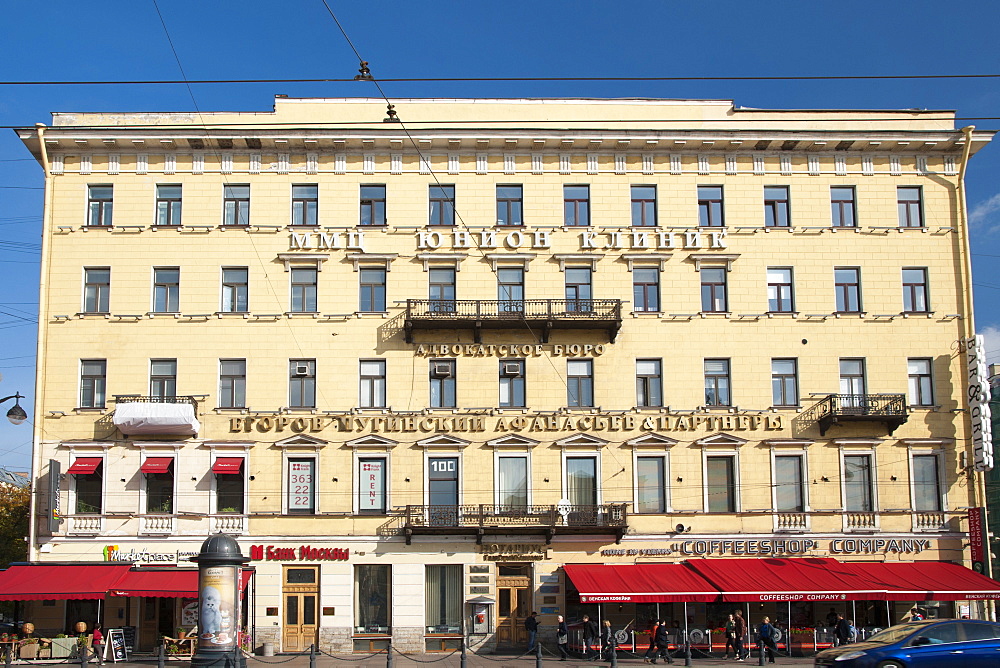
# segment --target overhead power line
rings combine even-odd
[[[534,77],[414,77],[378,78],[381,83],[410,83],[439,82],[444,83],[491,82],[594,82],[629,81],[643,82],[672,81],[790,81],[823,80],[927,80],[950,79],[987,79],[1000,78],[1000,73],[960,73],[958,74],[862,75],[716,76],[653,76],[647,77],[599,76],[576,77],[568,76]],[[371,79],[337,78],[274,78],[268,79],[134,80],[49,80],[0,81],[0,85],[18,86],[83,85],[171,85],[226,84],[299,83],[352,83],[361,82],[370,83]]]

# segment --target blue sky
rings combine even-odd
[[[328,1],[376,77],[657,76],[754,76],[1000,73],[1000,42],[994,33],[1000,14],[997,0],[880,2],[866,1],[685,1],[509,0],[495,3],[433,0],[417,3]],[[351,78],[358,62],[320,0],[258,2],[158,0],[183,68],[189,79]],[[4,80],[73,80],[178,79],[180,74],[152,0],[96,0],[90,3],[7,0],[0,52]],[[777,108],[915,108],[956,109],[959,116],[1000,116],[1000,79],[816,81],[385,83],[389,97],[650,97],[732,99],[739,106]],[[0,279],[5,287],[0,298],[0,397],[18,391],[32,398],[42,174],[11,130],[0,130]],[[195,108],[185,86],[0,86],[0,125],[49,124],[51,111],[169,111]],[[992,361],[1000,360],[1000,140],[973,158],[968,179],[978,329],[988,335]],[[192,86],[194,99],[201,110],[270,111],[274,93],[295,96],[376,96],[372,83]],[[28,424],[16,427],[0,423],[0,465],[23,470],[30,465],[31,431]],[[979,129],[1000,128],[1000,121],[978,121]]]

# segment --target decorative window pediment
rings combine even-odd
[[[347,442],[344,444],[356,450],[363,449],[379,449],[388,451],[398,445],[397,441],[374,434],[370,434]]]
[[[659,447],[670,447],[678,443],[676,439],[671,438],[655,433],[648,433],[626,441],[625,444],[634,447],[648,446]]]
[[[741,438],[721,432],[694,441],[696,445],[705,446],[718,446],[739,447],[747,443],[747,439]]]
[[[302,434],[298,434],[275,442],[274,445],[281,448],[294,447],[310,447],[318,450],[328,444],[326,440]]]
[[[608,441],[592,435],[584,433],[578,433],[556,441],[555,444],[563,448],[585,446],[593,448],[600,448],[607,445]]]
[[[487,442],[488,446],[496,448],[507,447],[532,448],[538,445],[539,441],[523,436],[516,434],[509,434]]]
[[[463,449],[471,443],[466,440],[458,438],[454,436],[441,434],[415,442],[417,446],[427,449],[433,448],[452,449]]]

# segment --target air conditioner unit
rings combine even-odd
[[[299,363],[295,365],[294,374],[297,377],[307,377],[311,375],[310,370],[310,365],[306,363]]]
[[[506,377],[517,377],[521,375],[521,364],[516,362],[512,363],[504,363],[502,366],[502,375]]]
[[[449,378],[452,374],[452,366],[448,363],[433,363],[431,371],[433,378]]]

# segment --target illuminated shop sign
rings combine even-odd
[[[609,557],[664,556],[703,556],[708,555],[731,556],[766,556],[807,555],[817,552],[833,554],[918,554],[932,547],[929,539],[908,539],[856,538],[824,540],[784,538],[780,539],[714,539],[672,541],[662,548],[608,549],[601,551],[601,556]]]
[[[251,545],[250,550],[250,559],[258,561],[345,561],[349,560],[350,550],[342,548],[319,548],[306,545],[298,547],[278,547],[271,545]]]

